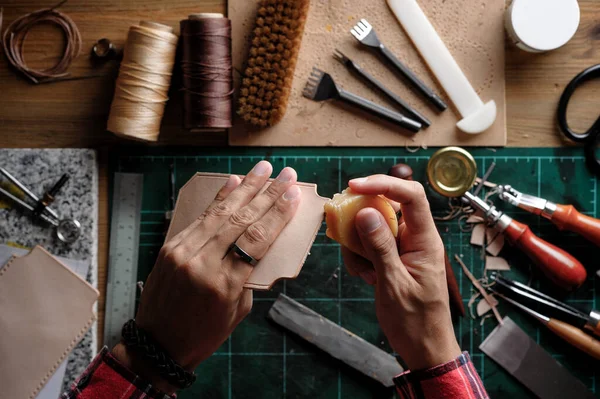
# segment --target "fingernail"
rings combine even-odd
[[[235,180],[236,180],[234,175],[231,175],[227,181],[225,185],[226,188],[231,188],[234,184]]]
[[[286,191],[283,197],[284,199],[289,201],[292,200],[296,199],[300,194],[301,192],[299,187],[297,186],[292,186]]]
[[[355,178],[357,179],[353,179],[349,181],[355,184],[360,184],[364,183],[369,179],[367,178]]]
[[[261,161],[253,168],[252,173],[253,173],[260,176],[264,175],[268,173],[270,169],[270,164],[266,161]]]
[[[373,210],[368,210],[364,215],[360,217],[358,222],[359,226],[363,233],[370,233],[378,229],[381,225],[381,221],[379,215]]]
[[[376,277],[374,271],[364,271],[359,274],[362,279],[368,284],[370,285],[374,285],[376,281]]]
[[[277,178],[278,181],[283,182],[287,182],[291,181],[294,175],[293,170],[290,168],[284,168],[280,173]]]

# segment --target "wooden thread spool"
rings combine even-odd
[[[224,15],[220,13],[197,13],[193,14],[189,14],[188,19],[193,20],[198,20],[216,18],[224,18]]]
[[[130,27],[125,47],[114,96],[108,120],[107,129],[117,135],[144,141],[156,141],[159,135],[161,122],[168,97],[168,92],[175,60],[178,38],[171,27],[151,21],[141,21],[139,25]]]
[[[233,102],[233,72],[231,49],[231,23],[223,14],[215,13],[199,13],[189,15],[187,20],[180,21],[182,43],[181,56],[181,61],[183,101],[183,116],[184,128],[193,131],[204,131],[228,128],[232,126]]]

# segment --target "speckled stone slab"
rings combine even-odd
[[[6,169],[38,196],[56,182],[64,172],[70,175],[70,180],[61,190],[52,206],[62,218],[76,218],[82,225],[82,236],[70,246],[57,240],[52,227],[36,223],[20,209],[0,208],[0,243],[13,242],[29,248],[39,245],[48,250],[51,254],[81,261],[89,262],[90,266],[86,280],[97,289],[97,249],[98,227],[98,171],[96,151],[87,149],[0,149],[0,165]],[[96,322],[69,356],[63,387],[67,387],[85,368],[96,353],[97,327]],[[0,177],[0,182],[6,182],[4,178]]]

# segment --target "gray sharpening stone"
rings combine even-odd
[[[365,375],[381,383],[386,387],[394,386],[393,378],[404,370],[393,356],[336,324],[305,306],[284,295],[280,294],[268,313],[268,318],[272,320],[277,324],[298,335],[327,353]]]
[[[576,378],[534,341],[517,325],[508,317],[504,317],[504,324],[496,327],[480,346],[480,350],[500,365],[541,399],[562,399],[566,398],[591,399],[596,398],[582,382]]]

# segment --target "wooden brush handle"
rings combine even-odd
[[[586,270],[578,260],[565,251],[547,242],[533,234],[528,226],[513,220],[504,232],[511,243],[523,251],[540,269],[547,277],[555,283],[566,289],[572,290],[577,288],[582,285],[587,276]]]
[[[571,205],[557,205],[557,208],[552,215],[551,221],[560,229],[574,232],[584,237],[596,245],[600,247],[600,220],[584,215],[579,212]]]
[[[597,340],[583,331],[571,325],[555,319],[550,319],[550,321],[546,324],[549,329],[557,335],[564,339],[567,342],[593,357],[600,360],[600,341]]]

